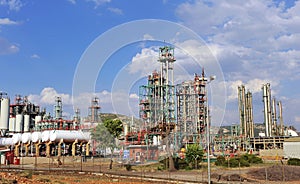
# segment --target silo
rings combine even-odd
[[[28,132],[30,127],[30,116],[26,114],[25,116],[24,114],[24,132]]]
[[[16,120],[16,118],[15,117],[11,117],[10,119],[9,117],[9,131],[11,132],[15,132],[15,128],[16,124],[15,126]]]
[[[9,119],[9,103],[10,105],[9,98],[7,97],[2,97],[1,100],[1,108],[0,115],[1,113],[0,120],[0,129],[2,130],[6,130],[8,129]]]
[[[16,117],[16,130],[14,131],[19,132],[21,132],[23,129],[22,130],[23,126],[23,115],[21,114],[17,114]]]

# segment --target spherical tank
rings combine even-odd
[[[7,146],[15,144],[13,142],[13,138],[0,138],[0,146]]]
[[[10,102],[9,98],[1,98],[1,106],[0,115],[1,113],[0,120],[0,129],[8,129],[9,119],[9,106]]]
[[[14,132],[15,131],[15,127],[16,119],[15,117],[11,117],[10,119],[9,117],[9,130],[10,132]]]
[[[64,142],[74,142],[76,140],[80,141],[78,142],[85,141],[89,141],[89,137],[86,135],[81,131],[77,131],[59,130],[55,130],[57,131],[53,131],[50,136],[50,141],[57,142],[59,142],[62,138]]]
[[[32,134],[28,132],[27,133],[23,133],[22,136],[22,143],[26,143],[30,141],[31,141]]]
[[[24,132],[28,132],[29,131],[30,121],[30,116],[26,114],[25,116],[24,114],[24,130],[23,128]]]
[[[21,114],[17,114],[16,117],[16,130],[14,131],[19,132],[23,131],[22,130],[23,124],[23,115]]]
[[[18,134],[13,134],[12,138],[13,140],[13,144],[17,144],[18,142],[22,141],[22,134],[20,133],[16,133]]]
[[[32,142],[35,143],[42,139],[42,133],[40,132],[33,132],[31,136]]]

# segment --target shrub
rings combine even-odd
[[[216,166],[224,166],[226,164],[226,160],[224,156],[218,156],[215,163]]]
[[[290,158],[287,163],[289,164],[287,165],[293,165],[300,166],[300,159],[296,158]]]

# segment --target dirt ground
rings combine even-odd
[[[5,183],[9,184],[13,183],[36,184],[47,183],[68,184],[89,183],[94,184],[103,183],[119,183],[130,184],[143,183],[147,184],[154,183],[170,183],[176,181],[190,181],[196,183],[205,183],[207,180],[207,170],[205,164],[203,164],[203,169],[187,171],[186,170],[182,170],[174,172],[162,171],[157,170],[158,166],[154,164],[139,166],[133,166],[131,171],[127,171],[125,167],[115,162],[112,170],[108,170],[108,164],[109,162],[104,159],[98,160],[89,160],[83,163],[76,159],[65,158],[62,165],[58,165],[55,161],[55,159],[39,159],[37,169],[34,165],[34,159],[27,158],[22,161],[24,165],[1,166],[6,172],[0,172],[0,183]],[[214,183],[250,183],[279,184],[283,183],[292,184],[300,183],[300,166],[290,166],[277,163],[271,163],[267,164],[262,164],[254,167],[240,168],[228,168],[212,166],[211,178]],[[150,181],[146,178],[151,178],[164,179],[164,181]],[[44,170],[42,172],[33,170]]]

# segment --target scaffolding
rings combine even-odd
[[[159,48],[159,55],[158,62],[161,64],[159,72],[155,71],[150,75],[148,77],[148,81],[147,85],[143,85],[139,87],[139,91],[140,109],[139,114],[143,122],[142,129],[148,132],[163,134],[167,134],[171,132],[175,127],[175,120],[176,122],[175,113],[175,95],[174,76],[173,72],[175,59],[174,56],[174,48],[168,46],[164,46]]]
[[[186,81],[176,86],[177,104],[177,118],[178,132],[184,140],[184,142],[195,142],[195,134],[199,142],[200,137],[205,133],[205,129],[207,125],[206,120],[206,116],[208,115],[207,108],[206,88],[207,80],[205,76],[204,70],[203,68],[201,76],[195,74],[193,81]]]

